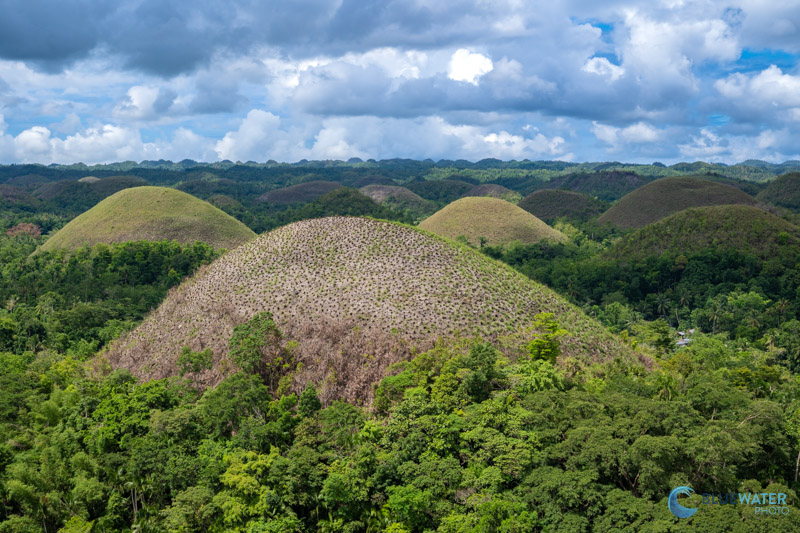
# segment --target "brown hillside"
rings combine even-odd
[[[623,229],[640,228],[657,221],[673,213],[692,207],[735,204],[756,205],[758,200],[732,186],[695,177],[675,177],[660,179],[643,186],[624,196],[597,220],[602,224],[609,224]]]
[[[231,369],[227,344],[234,327],[262,311],[271,311],[286,338],[299,342],[292,352],[303,367],[295,379],[295,389],[311,381],[323,389],[323,398],[369,398],[373,384],[383,376],[389,364],[409,357],[414,350],[429,349],[440,336],[479,334],[515,351],[532,333],[528,327],[535,314],[544,311],[555,313],[560,324],[570,332],[562,344],[565,355],[582,361],[621,357],[632,358],[636,355],[603,328],[553,292],[504,265],[470,249],[407,226],[377,220],[346,217],[331,217],[294,223],[265,234],[228,253],[170,292],[165,302],[134,331],[115,342],[108,355],[112,367],[128,369],[144,380],[176,375],[176,362],[183,345],[196,350],[210,348],[214,355],[214,368],[193,377],[202,385],[216,385]]]

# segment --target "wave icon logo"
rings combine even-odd
[[[673,515],[679,518],[688,518],[695,514],[698,508],[687,508],[678,503],[678,495],[690,495],[695,493],[695,491],[689,487],[683,486],[679,486],[671,491],[668,500],[668,506]]]

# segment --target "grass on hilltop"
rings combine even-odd
[[[692,207],[734,204],[754,205],[758,203],[756,199],[733,186],[695,177],[672,177],[658,180],[639,188],[623,197],[597,220],[602,224],[608,224],[623,229],[640,228],[657,221],[671,214]]]
[[[543,240],[562,241],[566,239],[564,235],[546,224],[528,212],[504,200],[487,197],[466,197],[452,203],[419,224],[421,228],[441,236],[452,239],[463,237],[471,244],[479,245],[483,236],[486,245],[502,245],[517,241],[527,244],[538,242]]]
[[[138,240],[175,240],[181,243],[204,242],[218,248],[233,248],[255,237],[254,233],[240,222],[208,203],[183,192],[167,188],[149,186],[126,189],[107,198],[74,219],[46,241],[41,250],[74,249],[87,244],[120,242]]]

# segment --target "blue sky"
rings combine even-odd
[[[800,158],[800,1],[741,0],[728,2],[672,0],[631,1],[421,0],[306,0],[286,1],[136,0],[121,2],[106,0],[0,0],[0,163],[92,163],[142,159],[277,160],[371,158],[557,159],[580,161],[678,162],[699,160],[733,163],[752,158],[776,162]]]

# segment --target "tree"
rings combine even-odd
[[[311,416],[315,413],[320,410],[322,406],[317,393],[316,389],[313,384],[309,384],[302,392],[299,397],[297,411],[299,416],[303,418]]]
[[[178,364],[180,371],[180,375],[182,376],[188,373],[197,373],[210,368],[213,362],[213,355],[210,348],[197,352],[191,350],[188,346],[184,346],[178,360]]]
[[[235,327],[229,343],[229,356],[240,369],[247,373],[260,375],[268,386],[271,391],[276,392],[281,377],[292,367],[289,354],[282,343],[283,337],[270,312],[259,312],[248,321]]]
[[[559,337],[567,334],[566,330],[560,328],[559,324],[555,321],[553,313],[539,313],[534,317],[533,328],[537,331],[536,336],[533,340],[528,343],[527,348],[528,353],[532,359],[548,361],[554,363],[561,353]]]

